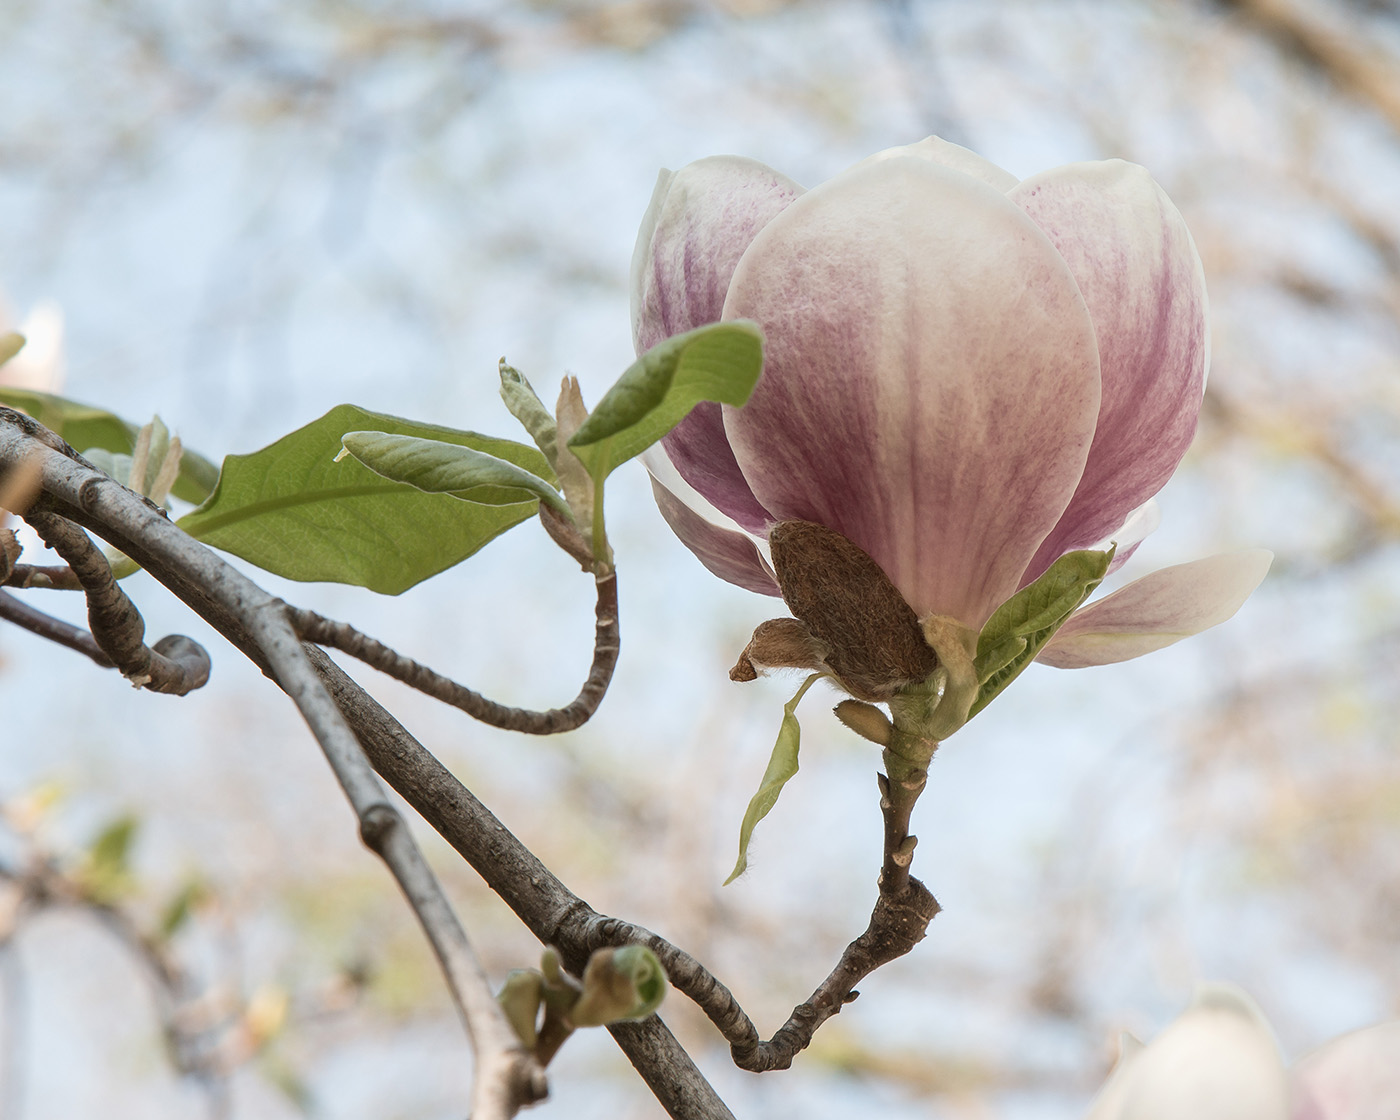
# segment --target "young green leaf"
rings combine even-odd
[[[495,506],[514,504],[536,498],[553,506],[563,515],[568,516],[568,508],[555,489],[538,476],[508,461],[472,448],[438,440],[373,431],[358,431],[344,434],[341,441],[345,451],[380,476],[394,481],[406,483],[426,493],[446,493],[466,501]]]
[[[396,594],[468,557],[499,534],[534,515],[538,503],[533,494],[511,504],[489,505],[462,501],[448,493],[428,493],[378,475],[354,459],[335,462],[346,432],[372,430],[466,446],[513,464],[548,483],[554,476],[539,450],[511,441],[407,420],[342,404],[317,420],[248,455],[231,456],[225,461],[216,490],[204,504],[178,521],[194,537],[288,578],[306,581],[324,580],[364,586],[384,594]]]
[[[50,394],[29,390],[6,387],[0,389],[0,403],[22,410],[76,448],[84,451],[95,448],[118,454],[131,455],[141,428],[105,410]],[[170,491],[179,499],[196,504],[205,500],[217,484],[219,467],[186,447],[182,454],[178,478]]]
[[[590,957],[582,977],[582,992],[568,1013],[569,1021],[576,1027],[600,1026],[616,1022],[641,1020],[655,1012],[663,1000],[667,987],[667,978],[661,963],[652,950],[642,945],[630,945],[616,949],[608,947],[596,950]]]
[[[548,459],[552,468],[557,469],[556,458],[556,425],[555,420],[538,396],[526,377],[502,358],[499,364],[500,394],[508,409],[527,430],[536,444]]]
[[[969,714],[969,719],[981,711],[1033,660],[1059,627],[1100,584],[1107,572],[1115,549],[1104,551],[1082,550],[1064,554],[1039,578],[998,607],[981,631],[978,639],[975,666],[980,687]]]
[[[664,341],[640,357],[610,389],[567,443],[599,485],[615,467],[639,454],[671,430],[702,400],[741,406],[748,401],[762,371],[762,334],[755,323],[738,320],[708,325]]]
[[[129,891],[133,883],[130,871],[130,853],[141,823],[137,816],[124,814],[107,823],[94,839],[87,852],[78,877],[89,896],[101,902],[111,902]]]
[[[738,860],[724,885],[731,883],[747,870],[747,849],[755,827],[773,808],[783,787],[798,771],[798,756],[800,741],[800,727],[795,715],[798,704],[813,684],[827,674],[813,673],[806,679],[793,698],[784,707],[784,713],[775,745],[758,790],[749,803],[741,824]]]

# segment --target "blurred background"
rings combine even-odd
[[[1231,624],[1138,662],[1071,673],[1037,667],[940,752],[915,817],[918,873],[946,907],[913,954],[876,974],[789,1073],[736,1073],[714,1031],[678,996],[662,1012],[740,1117],[1080,1118],[1127,1029],[1148,1038],[1183,1007],[1200,978],[1238,982],[1262,1004],[1291,1060],[1340,1032],[1400,1014],[1400,590],[1400,4],[1306,0],[1042,2],[695,0],[299,0],[0,0],[0,274],[9,320],[61,345],[64,392],[142,423],[155,413],[210,458],[256,449],[340,402],[520,438],[495,393],[502,354],[543,390],[573,372],[592,402],[632,358],[626,270],[657,172],[715,152],[755,156],[811,187],[871,152],[937,132],[1023,176],[1066,162],[1120,156],[1146,165],[1184,212],[1204,258],[1213,309],[1213,366],[1198,440],[1161,502],[1165,520],[1120,578],[1218,551],[1264,545],[1279,554],[1271,577]],[[212,684],[184,700],[152,695],[7,625],[0,632],[0,1117],[461,1118],[470,1056],[423,940],[384,870],[357,842],[353,817],[290,703],[160,587],[141,574],[127,582],[154,635],[188,632],[214,653]],[[598,908],[653,927],[711,965],[769,1035],[824,976],[869,915],[880,851],[875,749],[838,725],[820,688],[804,702],[802,771],[758,830],[746,878],[720,888],[795,678],[732,685],[725,674],[754,626],[781,606],[711,578],[664,528],[639,466],[614,476],[608,508],[620,569],[623,657],[611,694],[589,726],[556,740],[515,739],[351,669],[573,888]],[[289,600],[344,619],[502,701],[546,707],[572,698],[591,656],[592,583],[529,522],[458,568],[399,597],[257,577]],[[557,1060],[542,1117],[657,1117],[661,1112],[604,1032],[585,1032]],[[495,979],[539,959],[534,941],[444,845],[420,831]],[[82,607],[60,592],[24,592],[34,604],[79,621]]]

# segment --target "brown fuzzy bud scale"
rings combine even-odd
[[[773,564],[785,602],[815,640],[826,648],[825,662],[846,690],[861,700],[885,701],[909,684],[927,679],[938,665],[937,656],[926,641],[915,613],[876,562],[865,552],[841,534],[818,523],[794,520],[779,523],[770,531],[769,540]]]

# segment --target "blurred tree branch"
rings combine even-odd
[[[1350,19],[1345,4],[1324,9],[1306,0],[1224,0],[1225,6],[1234,8],[1341,88],[1371,105],[1400,133],[1400,59],[1391,56]]]

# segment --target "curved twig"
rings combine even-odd
[[[577,697],[565,707],[539,711],[503,706],[370,638],[349,625],[328,619],[308,610],[288,606],[288,616],[302,639],[344,652],[407,685],[452,706],[491,726],[534,735],[548,735],[576,729],[593,716],[611,681],[619,655],[618,598],[615,572],[598,576],[594,656],[590,672]]]
[[[558,948],[567,966],[577,974],[595,949],[635,943],[649,946],[661,961],[673,986],[701,1009],[729,1043],[736,1065],[755,1072],[789,1067],[794,1056],[809,1043],[816,1029],[850,1000],[856,985],[879,966],[907,953],[923,936],[939,905],[919,880],[910,878],[902,889],[894,878],[876,902],[867,930],[847,947],[837,967],[766,1043],[731,991],[694,957],[648,929],[598,913],[571,891],[440,762],[320,650],[312,659],[379,773],[461,854],[541,942]],[[633,1028],[666,1031],[655,1016],[641,1025],[621,1024],[610,1029],[673,1117],[729,1116],[698,1072],[672,1086],[635,1058]],[[887,844],[902,847],[907,829],[907,813],[882,798],[882,809],[887,815]],[[687,1055],[677,1046],[663,1069],[690,1067]]]
[[[473,1090],[473,1115],[479,1120],[508,1120],[523,1105],[540,1098],[545,1090],[542,1072],[516,1038],[497,1003],[463,929],[402,818],[388,800],[352,730],[310,662],[309,655],[287,617],[284,605],[171,524],[156,508],[92,467],[30,418],[0,406],[0,465],[34,459],[39,465],[43,490],[24,516],[70,550],[60,553],[79,575],[93,600],[82,549],[69,539],[74,533],[96,551],[71,521],[90,527],[139,563],[238,644],[293,699],[316,738],[355,811],[365,843],[381,857],[401,887],[437,955],[478,1059]],[[128,624],[123,612],[131,606],[112,582],[119,599],[102,599],[103,623]]]
[[[36,609],[6,591],[0,590],[0,617],[44,638],[84,654],[102,668],[115,668],[114,664],[88,632]]]
[[[168,635],[151,648],[143,644],[145,624],[138,610],[118,585],[107,560],[80,528],[55,514],[32,509],[23,516],[49,547],[65,560],[81,584],[87,599],[89,622],[96,645],[133,684],[156,692],[183,695],[206,684],[209,678],[210,662],[207,652],[195,641],[181,635]]]
[[[23,589],[42,589],[75,591],[82,590],[82,584],[72,569],[65,565],[46,566],[22,564],[15,564],[0,583],[5,586]]]
[[[139,563],[239,647],[295,699],[320,738],[327,722],[352,731],[375,768],[478,872],[541,941],[558,947],[568,968],[578,973],[594,949],[610,944],[643,943],[657,952],[677,989],[696,1002],[729,1041],[737,1065],[754,1071],[787,1067],[819,1025],[855,997],[855,985],[877,967],[907,952],[921,939],[939,905],[919,881],[907,876],[913,841],[906,835],[912,798],[884,796],[886,867],[868,929],[848,946],[836,968],[766,1043],[730,991],[694,958],[648,930],[601,915],[572,892],[406,730],[314,644],[300,647],[325,692],[284,671],[293,660],[285,644],[294,638],[292,619],[304,623],[316,617],[289,611],[225,565],[110,480],[85,470],[62,472],[45,459],[45,500],[59,513],[92,529]],[[689,1120],[733,1120],[730,1112],[657,1016],[638,1023],[616,1024],[609,1029],[669,1114]],[[268,645],[238,594],[275,607],[257,614],[286,625],[285,636]],[[320,709],[322,696],[335,700],[335,719]],[[304,703],[309,692],[317,694],[315,720]],[[5,427],[0,424],[0,463],[5,460]],[[236,576],[238,593],[227,590],[231,578]],[[375,830],[362,823],[367,841]]]

